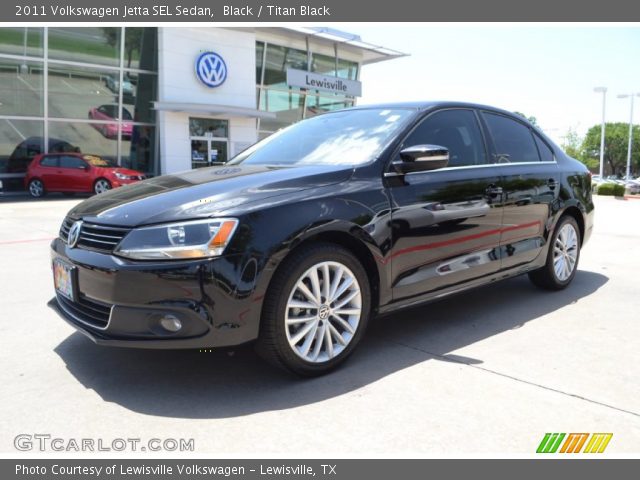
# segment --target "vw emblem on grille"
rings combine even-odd
[[[221,85],[225,82],[227,75],[227,67],[221,56],[213,52],[205,52],[200,54],[196,61],[196,74],[199,80],[205,85],[211,88],[217,87]]]
[[[68,246],[72,248],[75,247],[79,239],[81,229],[83,221],[75,221],[69,230],[67,241]]]

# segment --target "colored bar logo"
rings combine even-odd
[[[535,453],[581,453],[603,453],[608,445],[613,435],[612,433],[571,433],[567,435],[566,433],[546,433],[538,447]]]

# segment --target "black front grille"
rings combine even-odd
[[[59,294],[57,296],[58,303],[63,310],[75,320],[99,328],[106,328],[110,317],[111,305],[95,301],[81,294],[77,302],[75,302]]]
[[[74,220],[67,218],[65,218],[61,226],[59,233],[60,238],[64,241],[67,242],[69,231],[71,227],[74,222]]]
[[[79,247],[97,251],[110,253],[130,230],[129,228],[106,226],[84,222],[82,225],[79,238],[77,245]]]

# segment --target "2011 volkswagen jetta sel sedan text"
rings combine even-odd
[[[303,376],[325,373],[344,361],[360,341],[371,317],[527,272],[534,284],[547,289],[563,289],[575,277],[581,248],[592,232],[593,214],[590,173],[520,116],[489,107],[459,103],[434,102],[360,107],[320,115],[289,127],[256,144],[225,165],[154,178],[95,196],[70,210],[51,246],[56,297],[49,303],[62,317],[98,344],[155,348],[206,348],[232,346],[255,341],[258,352],[273,363]]]

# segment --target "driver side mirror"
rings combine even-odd
[[[437,145],[425,144],[427,145],[416,145],[403,149],[400,153],[401,161],[393,163],[394,167],[401,173],[408,173],[412,172],[433,170],[446,167],[449,161],[449,150],[445,147]]]

